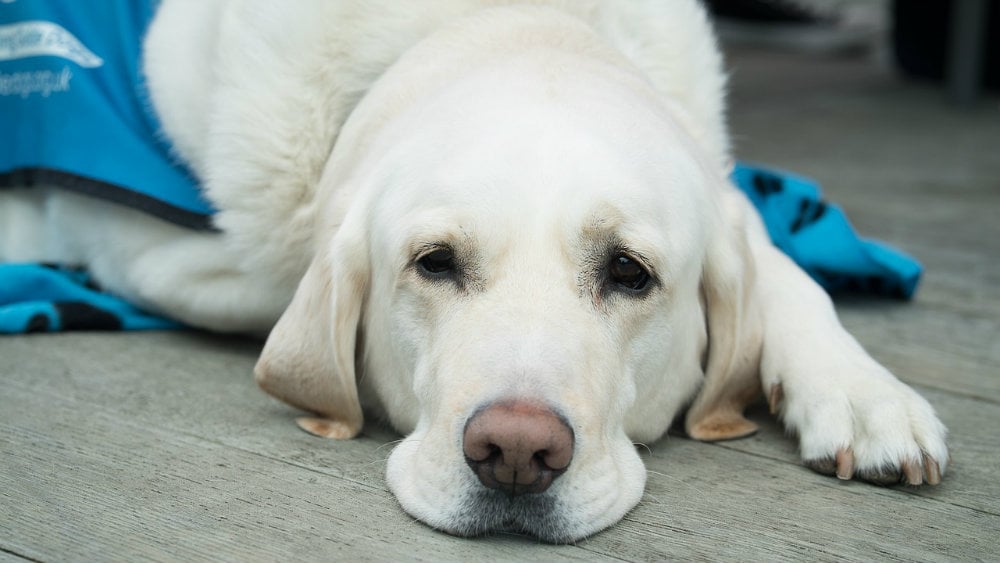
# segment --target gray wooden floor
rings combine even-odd
[[[395,436],[376,427],[350,442],[323,441],[299,431],[291,422],[294,411],[260,394],[249,375],[260,343],[194,333],[78,334],[0,338],[0,562],[119,561],[617,560],[866,561],[1000,560],[1000,410],[1000,103],[995,98],[974,111],[953,111],[933,88],[904,84],[860,60],[824,61],[744,52],[731,60],[738,153],[743,157],[785,167],[821,179],[827,196],[844,207],[862,234],[892,242],[921,258],[928,270],[917,301],[909,304],[858,299],[838,302],[845,322],[875,356],[927,396],[950,429],[954,461],[943,483],[935,488],[881,488],[819,476],[800,466],[794,446],[760,408],[753,413],[764,429],[750,439],[709,445],[673,436],[642,452],[650,471],[645,499],[619,525],[573,546],[547,546],[515,535],[464,541],[435,532],[405,516],[385,487],[382,470]]]

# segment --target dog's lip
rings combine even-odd
[[[495,534],[508,534],[525,536],[556,544],[574,541],[587,534],[575,532],[568,519],[557,494],[550,492],[511,496],[502,491],[482,489],[467,494],[461,510],[446,521],[431,524],[437,529],[448,534],[463,537],[480,537]]]

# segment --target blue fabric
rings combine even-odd
[[[182,328],[179,323],[144,312],[123,300],[103,292],[90,285],[89,275],[83,271],[36,264],[0,264],[0,335],[33,332],[50,332],[72,330],[137,330]]]
[[[818,186],[814,181],[791,173],[739,162],[731,176],[735,184],[747,195],[762,217],[770,237],[776,246],[788,255],[815,280],[830,293],[849,291],[910,300],[916,291],[922,272],[922,265],[911,257],[883,243],[859,238],[841,209],[822,200]]]
[[[117,201],[189,227],[211,229],[212,208],[202,195],[191,175],[170,156],[170,148],[159,135],[160,125],[151,109],[140,72],[141,40],[154,13],[156,2],[145,0],[59,1],[25,0],[0,3],[0,132],[0,188],[47,183]]]

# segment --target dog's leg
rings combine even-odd
[[[243,265],[240,255],[229,248],[222,234],[199,232],[174,225],[117,204],[60,190],[38,188],[10,190],[0,195],[0,260],[10,262],[53,262],[87,267],[100,287],[139,306],[198,327],[227,332],[267,332],[290,301],[300,273],[289,267],[287,272],[265,271],[253,275]]]
[[[272,327],[290,300],[295,288],[295,281],[280,282],[274,272],[253,273],[243,265],[239,255],[230,248],[221,234],[196,232],[158,221],[148,219],[139,223],[129,222],[119,225],[114,234],[113,248],[106,248],[93,254],[87,262],[96,281],[104,288],[138,305],[196,327],[225,332],[265,333]],[[98,248],[101,242],[95,241],[89,248]]]
[[[294,292],[294,283],[284,288],[265,272],[254,275],[242,267],[238,258],[218,234],[188,233],[183,236],[163,240],[133,257],[124,267],[96,260],[91,267],[94,277],[106,288],[139,305],[191,325],[216,331],[265,334],[278,319]],[[119,270],[107,276],[110,269]]]
[[[16,188],[5,190],[0,194],[0,262],[40,262],[73,261],[61,256],[54,239],[59,238],[58,225],[48,220],[47,205],[49,191],[41,186],[36,188]]]
[[[762,316],[763,344],[760,381],[772,409],[798,437],[801,455],[810,468],[845,479],[858,478],[879,483],[937,484],[949,461],[945,440],[946,430],[927,401],[874,360],[841,325],[828,294],[769,241],[762,223],[744,198],[749,218],[748,235],[757,273],[756,295]]]

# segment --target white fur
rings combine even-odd
[[[258,381],[271,393],[324,416],[312,430],[347,438],[361,429],[359,401],[407,435],[388,460],[387,482],[406,510],[431,525],[463,535],[513,528],[553,541],[572,541],[615,523],[641,498],[646,474],[631,442],[656,440],[688,404],[687,429],[698,438],[717,439],[753,431],[739,412],[760,388],[785,390],[780,415],[799,436],[803,458],[817,461],[851,447],[858,472],[896,469],[927,454],[946,470],[945,431],[927,402],[877,364],[840,326],[827,296],[769,243],[749,204],[724,180],[730,159],[723,114],[724,77],[712,34],[696,0],[632,2],[581,0],[534,2],[543,6],[484,7],[508,2],[449,0],[426,4],[383,2],[167,0],[146,41],[146,69],[153,100],[177,152],[200,175],[225,235],[192,233],[127,210],[58,191],[0,193],[0,259],[69,261],[88,265],[102,284],[130,298],[198,326],[227,331],[273,331],[257,368]],[[544,495],[502,503],[489,499],[463,459],[461,434],[469,414],[491,400],[527,396],[551,405],[569,420],[577,440],[572,464]],[[641,297],[618,291],[601,276],[609,255],[620,250],[639,258],[655,273],[656,284]],[[464,267],[460,283],[421,276],[415,260],[432,245],[453,247]]]

